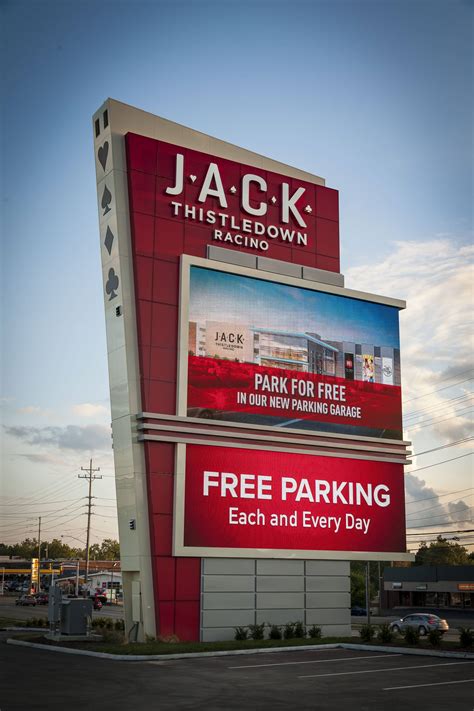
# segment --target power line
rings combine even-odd
[[[442,422],[454,419],[456,419],[463,414],[472,410],[472,407],[470,407],[465,410],[460,412],[453,416],[439,420],[432,419],[408,425],[405,429],[410,430],[416,427],[419,429],[429,426],[440,424]]]
[[[59,503],[65,503],[78,500],[78,499],[74,500],[68,499],[64,500],[54,501],[48,502],[48,505],[51,505]],[[16,504],[8,503],[3,503],[5,504],[0,503],[0,506],[17,506]],[[37,502],[32,502],[32,503],[21,505],[24,506],[32,506],[36,505]],[[8,515],[6,514],[1,514],[4,515]],[[85,497],[81,497],[79,498],[83,498]],[[96,498],[98,497],[93,497]]]
[[[416,417],[423,413],[430,412],[431,410],[444,409],[449,406],[453,406],[452,403],[457,402],[460,404],[459,400],[460,401],[468,400],[473,397],[473,393],[469,392],[468,394],[464,394],[455,398],[444,400],[440,403],[437,403],[421,409],[417,411],[414,411],[404,414],[404,419],[411,419]]]
[[[435,518],[444,517],[451,514],[442,513],[437,514],[432,514],[426,517],[422,516],[416,516],[412,521],[428,520],[432,520]],[[466,506],[466,508],[458,512],[461,515],[467,514],[467,510],[472,510],[473,506]],[[455,520],[444,522],[440,522],[432,525],[444,525],[452,523],[459,523]],[[419,512],[413,512],[412,516]]]
[[[456,491],[450,491],[446,494],[438,494],[435,496],[428,496],[424,499],[413,499],[413,501],[408,501],[407,506],[410,504],[416,504],[422,501],[429,501],[432,499],[441,499],[445,496],[451,496],[454,494],[461,494],[465,491],[471,491],[474,487],[470,486],[466,489],[459,489]]]
[[[428,396],[428,395],[448,389],[464,383],[465,382],[467,382],[472,379],[472,375],[471,377],[452,384],[429,392],[423,395],[418,396],[407,400],[405,400],[403,404],[405,405],[409,402]],[[464,371],[467,372],[471,372],[469,371]],[[439,381],[442,382],[444,381]]]
[[[46,486],[47,487],[42,486],[32,492],[29,496],[25,497],[21,496],[9,497],[4,497],[13,502],[16,500],[22,500],[34,498],[37,498],[36,495],[37,492],[41,492],[47,496],[51,495],[46,493],[49,489],[56,487],[59,482],[55,481]],[[63,482],[58,488],[66,488],[68,485],[68,482]],[[61,478],[61,479],[65,476],[62,474],[57,476]],[[69,474],[74,474],[77,468],[72,472]],[[21,503],[17,505],[22,505]]]
[[[419,468],[415,469],[405,472],[406,474],[410,474],[416,472],[429,468],[430,468],[454,461],[468,456],[471,456],[474,452],[470,452],[463,455],[446,460]]]
[[[409,525],[408,530],[413,530],[421,528],[429,528],[435,526],[444,525],[442,524],[437,523],[437,524],[417,526],[410,526]],[[453,524],[458,523],[464,523],[462,522],[472,523],[472,519],[467,519],[469,520],[456,521],[452,522]],[[449,533],[464,532],[468,530],[466,529],[465,529],[461,531],[445,531],[445,533]],[[436,533],[434,532],[427,532],[427,534],[432,535],[436,535]],[[406,535],[417,535],[415,534],[411,534],[407,533]],[[474,531],[474,529],[470,529],[467,531]]]
[[[442,502],[433,506],[431,506],[427,508],[423,508],[418,511],[411,512],[407,512],[407,517],[416,514],[420,513],[424,513],[428,511],[433,510],[439,507],[448,505],[454,502],[450,501],[447,501],[449,502]],[[461,500],[457,496],[457,501]],[[473,495],[468,495],[471,496]]]
[[[473,435],[469,437],[463,438],[454,442],[443,445],[412,455],[412,458],[421,456],[425,454],[434,452],[442,449],[447,448],[463,443],[473,440],[474,439]]]
[[[474,532],[474,529],[464,529],[460,530],[455,530],[431,532],[426,532],[426,535],[431,536],[435,536],[447,534],[458,533],[470,533]],[[406,535],[412,537],[410,536],[415,536],[419,538],[422,534],[412,533],[414,534],[408,533]]]

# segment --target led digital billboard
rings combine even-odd
[[[279,281],[190,264],[189,271],[189,293],[181,314],[186,330],[187,349],[180,356],[187,360],[186,415],[214,420],[392,439],[402,439],[402,431],[398,307],[370,300],[367,295],[356,298],[343,289],[334,289],[337,293]]]
[[[307,454],[255,448],[206,445],[180,445],[183,451],[177,467],[175,529],[175,548],[177,553],[191,555],[197,551],[205,555],[228,555],[231,548],[238,555],[255,555],[259,552],[277,551],[302,557],[324,557],[324,552],[344,552],[344,556],[351,558],[353,553],[376,552],[389,554],[405,550],[405,526],[403,465],[394,462]]]

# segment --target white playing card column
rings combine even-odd
[[[146,636],[156,636],[155,613],[149,535],[147,489],[143,447],[136,442],[136,415],[141,409],[132,261],[131,256],[125,147],[123,134],[114,131],[114,120],[120,124],[120,117],[113,116],[120,108],[106,101],[93,116],[94,144],[106,326],[116,487],[126,634],[132,639],[145,640]]]

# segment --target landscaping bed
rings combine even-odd
[[[285,640],[237,640],[214,642],[170,642],[150,641],[143,643],[127,643],[123,641],[112,641],[105,639],[101,641],[82,642],[55,641],[46,639],[43,635],[37,633],[23,634],[12,635],[12,638],[44,645],[85,650],[110,654],[127,655],[155,655],[182,654],[210,652],[298,647],[317,646],[329,644],[355,644],[373,647],[417,649],[424,650],[469,653],[474,651],[472,648],[465,648],[455,641],[442,641],[440,646],[434,647],[426,640],[422,640],[417,645],[410,644],[400,637],[388,643],[377,640],[366,642],[354,637],[331,637],[315,639],[308,638]]]

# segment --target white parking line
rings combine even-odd
[[[441,682],[421,684],[416,685],[404,686],[393,687],[383,688],[384,691],[406,689],[410,689],[423,687],[445,685],[453,684],[470,683],[474,682],[474,679],[467,679],[465,680],[461,680]]]
[[[371,659],[383,657],[399,657],[403,654],[385,654],[381,655],[376,655],[352,657],[341,657],[319,660],[311,660],[297,661],[278,663],[271,663],[251,665],[241,665],[228,667],[228,669],[242,669],[267,667],[302,664],[315,664],[329,662],[343,661],[365,659]]]
[[[390,671],[407,670],[432,667],[438,667],[459,665],[466,664],[472,664],[472,661],[464,661],[460,662],[442,663],[400,667],[396,668],[384,668],[364,670],[344,672],[338,672],[325,674],[311,675],[299,676],[298,679],[346,675],[362,674],[373,673],[385,673]]]

